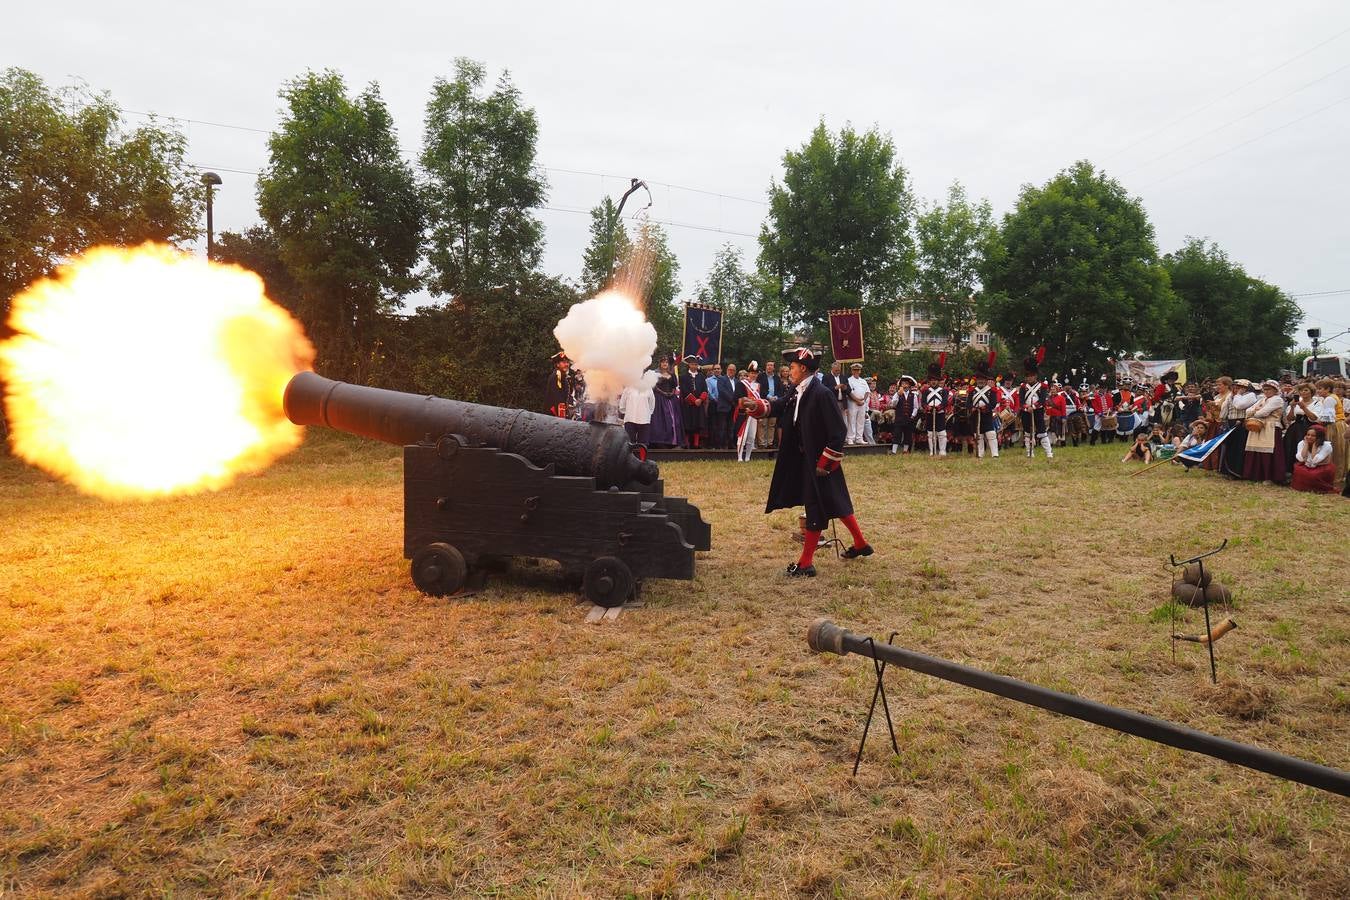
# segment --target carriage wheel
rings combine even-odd
[[[604,607],[616,607],[622,605],[631,595],[634,585],[634,577],[627,564],[615,557],[599,557],[587,566],[583,579],[583,591],[586,597],[597,605]]]
[[[457,592],[464,586],[467,575],[467,565],[463,556],[457,548],[447,543],[432,543],[418,550],[412,558],[411,566],[413,582],[418,589],[431,596],[446,596]]]

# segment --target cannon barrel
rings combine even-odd
[[[283,404],[287,417],[298,425],[319,425],[401,446],[436,440],[455,433],[474,443],[518,454],[539,467],[553,465],[555,474],[595,477],[598,488],[622,487],[633,482],[652,485],[660,475],[656,463],[636,458],[624,430],[612,425],[575,421],[529,412],[349,384],[328,379],[309,371],[295,375],[285,389]]]

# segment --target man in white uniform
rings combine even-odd
[[[862,444],[864,437],[864,424],[868,409],[868,398],[870,391],[868,383],[862,376],[862,363],[852,363],[847,384],[847,444]]]

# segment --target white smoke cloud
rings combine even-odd
[[[565,353],[585,375],[588,397],[597,401],[611,400],[632,384],[650,389],[659,376],[649,370],[657,341],[656,331],[632,299],[620,291],[609,289],[586,301],[573,305],[554,329],[554,334]]]

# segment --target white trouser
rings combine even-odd
[[[983,458],[986,443],[991,456],[996,458],[999,456],[998,447],[998,437],[997,432],[993,430],[989,430],[977,435],[976,444],[977,458]]]
[[[946,430],[929,433],[928,447],[930,456],[935,455],[943,456],[947,455],[947,450],[948,436]]]
[[[858,404],[849,399],[847,406],[847,421],[848,425],[847,442],[853,444],[863,442],[863,425],[868,407],[864,404]]]
[[[872,417],[866,411],[863,418],[863,432],[862,434],[864,443],[870,444],[875,442],[873,431]]]
[[[745,422],[745,428],[737,446],[737,461],[750,461],[751,455],[755,446],[755,442],[758,429],[758,420],[752,417],[748,417]]]
[[[1024,440],[1027,454],[1029,458],[1034,456],[1034,448],[1037,441],[1043,448],[1047,459],[1052,459],[1054,455],[1051,444],[1049,433],[1041,433],[1034,438],[1029,432],[1025,434]]]

